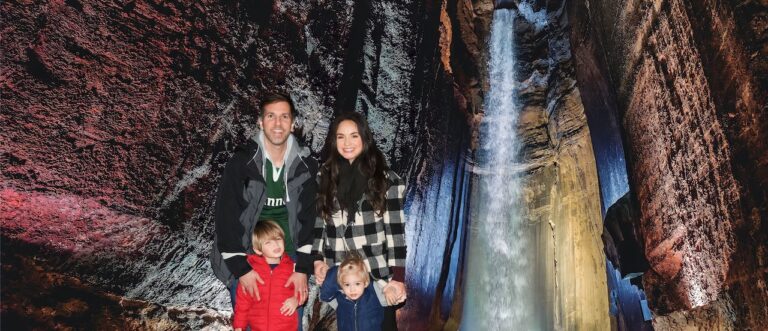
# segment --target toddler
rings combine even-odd
[[[340,266],[335,266],[328,270],[325,280],[321,287],[320,299],[331,304],[336,309],[338,331],[357,330],[381,330],[383,319],[383,309],[370,278],[363,260],[358,255],[352,255],[344,260]]]

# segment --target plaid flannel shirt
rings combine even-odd
[[[403,208],[405,188],[405,184],[396,173],[389,171],[386,176],[390,184],[386,194],[385,212],[380,216],[374,211],[371,204],[364,197],[360,203],[360,207],[354,218],[354,223],[347,224],[347,212],[339,210],[332,215],[332,224],[328,224],[320,217],[316,218],[312,255],[318,254],[325,257],[325,262],[331,266],[340,264],[349,252],[355,252],[361,256],[374,278],[388,280],[392,273],[391,267],[405,267],[406,256],[405,223]]]

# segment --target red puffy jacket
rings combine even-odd
[[[284,254],[279,264],[275,269],[271,269],[263,257],[256,255],[248,255],[247,260],[253,269],[257,272],[265,284],[257,284],[261,300],[257,300],[246,293],[242,286],[238,284],[236,295],[233,328],[244,328],[249,325],[252,331],[257,331],[289,330],[294,331],[298,329],[298,315],[295,311],[291,316],[281,315],[280,310],[285,300],[294,295],[294,289],[292,285],[288,287],[283,287],[294,270],[294,262],[288,255]]]

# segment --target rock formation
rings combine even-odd
[[[601,151],[606,141],[624,140],[632,194],[622,200],[637,211],[637,219],[609,229],[608,258],[620,268],[649,266],[642,282],[656,317],[653,322],[657,329],[711,328],[762,329],[768,319],[766,279],[768,157],[766,3],[708,0],[692,3],[675,0],[508,1],[470,0],[433,2],[371,1],[112,1],[69,0],[48,2],[0,1],[0,140],[0,228],[2,232],[2,322],[4,328],[70,328],[169,329],[228,328],[229,294],[210,272],[207,257],[213,233],[211,213],[220,171],[234,148],[256,132],[255,106],[263,94],[276,89],[290,92],[300,110],[301,137],[320,158],[329,121],[338,112],[357,110],[366,114],[393,169],[408,180],[409,299],[398,318],[413,329],[457,329],[461,321],[466,241],[470,221],[473,158],[488,80],[487,40],[495,7],[524,9],[515,26],[522,111],[519,131],[524,141],[526,214],[537,229],[547,283],[545,304],[552,308],[551,325],[558,329],[607,329],[609,306],[602,241],[601,196],[606,210],[622,193],[605,189]],[[604,109],[617,115],[622,136],[600,134],[591,127]],[[316,304],[312,328],[333,328],[333,315]]]
[[[392,167],[414,183],[432,183],[432,170],[441,168],[446,149],[462,149],[449,135],[466,130],[466,121],[446,94],[431,92],[445,88],[423,78],[433,72],[436,39],[422,37],[433,32],[419,32],[421,15],[432,10],[423,4],[386,1],[367,3],[280,1],[179,2],[135,1],[101,2],[75,0],[51,2],[3,2],[0,6],[3,15],[0,87],[0,118],[6,130],[2,130],[2,210],[3,254],[34,252],[39,257],[24,265],[3,265],[3,303],[14,294],[6,286],[24,293],[10,277],[41,268],[55,274],[66,273],[107,294],[142,300],[165,307],[211,308],[227,316],[230,301],[222,285],[212,277],[207,260],[212,234],[211,209],[219,174],[231,151],[255,132],[254,107],[262,94],[275,89],[290,92],[301,112],[302,136],[317,157],[321,155],[329,120],[335,112],[357,110],[365,112]],[[413,274],[411,289],[419,291],[419,274]],[[411,295],[413,305],[420,301],[419,295]],[[4,255],[3,261],[13,261],[14,255]],[[4,316],[4,326],[15,326]],[[78,326],[74,320],[61,325]],[[196,321],[185,325],[197,329]]]
[[[680,1],[590,1],[569,5],[573,44],[581,90],[591,89],[596,102],[616,105],[625,135],[631,186],[636,195],[640,217],[638,226],[642,245],[651,269],[643,277],[643,283],[656,317],[653,322],[657,329],[763,329],[768,316],[765,261],[768,230],[766,223],[768,152],[766,130],[766,4],[754,1],[739,3],[723,1],[684,2]]]
[[[567,21],[562,3],[552,2],[545,5],[523,3],[520,16],[512,28],[519,43],[515,50],[522,112],[518,129],[524,145],[523,149],[526,186],[524,192],[527,218],[538,230],[537,246],[530,249],[540,252],[542,273],[547,279],[541,303],[535,305],[541,309],[553,311],[547,323],[551,328],[567,330],[574,329],[607,329],[609,323],[604,257],[600,236],[602,232],[597,175],[589,131],[575,80],[567,32]],[[445,70],[455,79],[457,93],[465,100],[474,125],[478,125],[483,114],[483,96],[488,90],[487,43],[494,6],[492,1],[460,1],[455,6],[447,5],[450,24],[444,25],[453,41],[450,54],[443,54],[451,60]],[[461,319],[460,309],[454,308],[445,328],[453,329],[453,322]],[[473,146],[478,140],[476,126],[473,132]],[[454,307],[460,306],[462,301],[454,301]],[[517,4],[511,2],[510,7],[517,9]]]

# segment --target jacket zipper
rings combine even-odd
[[[357,307],[358,302],[355,302],[354,307],[354,320],[355,330],[357,331],[359,330],[358,325]]]
[[[272,329],[270,320],[271,318],[271,313],[272,309],[271,304],[272,303],[271,296],[273,289],[272,287],[274,282],[272,281],[273,269],[270,268],[269,291],[267,305],[267,328],[268,330]]]

